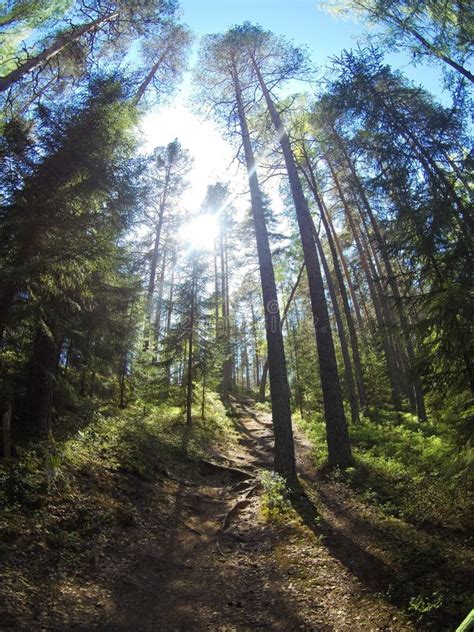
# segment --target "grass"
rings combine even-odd
[[[106,406],[95,412],[91,412],[87,425],[81,425],[76,418],[66,418],[58,421],[62,429],[62,438],[46,440],[17,449],[17,458],[3,461],[0,467],[0,507],[5,510],[15,506],[32,508],[44,504],[49,497],[56,497],[61,490],[73,486],[75,477],[82,472],[119,471],[130,473],[144,480],[148,479],[169,461],[183,460],[183,450],[188,460],[204,455],[213,442],[230,440],[232,425],[221,402],[216,394],[209,393],[206,402],[206,420],[200,420],[196,406],[196,415],[190,428],[186,429],[181,408],[165,404],[149,407],[145,411],[140,403],[133,404],[123,410]],[[64,431],[68,426],[73,428],[72,432]]]
[[[470,522],[469,512],[472,508],[472,484],[474,480],[474,454],[469,445],[460,447],[456,433],[444,423],[421,423],[412,415],[407,413],[397,416],[387,411],[381,411],[371,419],[362,417],[361,423],[350,426],[350,433],[356,465],[344,472],[335,472],[333,476],[353,487],[369,503],[376,504],[389,515],[406,519],[418,524],[445,526],[454,529],[467,530]],[[321,466],[327,457],[324,421],[320,415],[296,421],[312,441],[314,461]]]

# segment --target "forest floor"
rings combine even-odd
[[[2,576],[3,588],[12,587],[1,606],[5,614],[0,625],[1,630],[52,630],[157,631],[202,631],[241,632],[255,630],[355,631],[436,629],[451,629],[440,620],[428,628],[418,622],[423,600],[410,612],[400,583],[407,584],[406,573],[423,575],[425,568],[416,561],[438,546],[434,539],[443,536],[424,534],[422,544],[414,527],[387,521],[340,482],[316,473],[310,457],[310,445],[300,432],[295,434],[301,487],[293,491],[292,506],[269,519],[268,509],[273,499],[261,481],[260,471],[271,468],[272,434],[270,414],[256,410],[251,400],[240,399],[232,404],[237,441],[216,447],[209,460],[224,467],[213,467],[208,461],[176,462],[157,469],[155,478],[143,480],[127,470],[111,476],[110,480],[94,480],[94,471],[82,473],[85,488],[113,488],[117,504],[114,527],[90,536],[88,551],[79,555],[74,542],[60,542],[57,548],[70,548],[67,556],[56,554],[50,542],[34,542],[27,551],[9,550],[10,571]],[[411,546],[411,568],[404,570],[400,550]],[[89,529],[94,534],[94,520],[87,517]],[[450,569],[438,560],[444,574]]]

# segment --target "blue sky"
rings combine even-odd
[[[298,44],[307,45],[316,66],[323,66],[330,57],[337,55],[345,48],[354,48],[367,31],[366,25],[352,20],[337,18],[325,11],[317,0],[180,0],[184,22],[193,30],[197,37],[210,33],[222,31],[231,26],[247,20],[259,24],[277,34],[284,35]],[[410,62],[410,57],[405,53],[387,54],[387,60],[392,66],[402,70],[413,81],[421,84],[441,99],[441,73],[439,67],[428,65],[414,67]]]

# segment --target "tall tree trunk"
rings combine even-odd
[[[416,358],[413,343],[411,339],[408,320],[404,310],[396,276],[388,252],[387,245],[361,181],[354,164],[342,140],[335,130],[333,130],[338,145],[348,165],[359,192],[377,241],[385,268],[388,282],[392,291],[407,349],[409,368],[412,377],[415,396],[417,413],[420,421],[426,421],[427,417],[422,384],[416,368]]]
[[[201,411],[201,419],[205,421],[205,411],[206,391],[206,372],[205,370],[203,371],[202,388]]]
[[[330,273],[325,254],[315,226],[313,221],[313,234],[317,246],[332,304],[339,338],[344,367],[344,371],[351,412],[351,419],[353,423],[359,422],[359,409],[355,383],[351,360],[346,338],[345,330],[333,282]]]
[[[166,268],[166,263],[167,251],[165,246],[162,258],[159,282],[158,287],[158,292],[154,331],[154,349],[157,355],[158,355],[160,340],[161,323],[163,307],[163,302],[164,280]]]
[[[167,58],[169,51],[172,47],[172,45],[170,42],[165,48],[157,61],[150,69],[142,83],[140,85],[133,99],[134,103],[138,105],[159,69]]]
[[[299,346],[296,335],[294,324],[287,319],[288,330],[291,335],[291,339],[293,343],[294,356],[295,364],[295,369],[297,392],[297,402],[301,418],[302,419],[304,418],[303,403],[303,391],[300,373]]]
[[[192,420],[193,382],[193,366],[194,362],[193,353],[195,319],[196,289],[196,282],[197,268],[196,263],[194,263],[192,277],[192,294],[190,310],[188,343],[188,356],[187,379],[186,406],[186,421],[187,425],[191,425]]]
[[[358,338],[351,311],[345,284],[339,261],[337,249],[331,230],[328,219],[329,214],[319,190],[314,171],[311,164],[305,147],[303,147],[307,171],[302,169],[319,209],[321,218],[325,231],[332,258],[334,271],[336,276],[343,305],[351,346],[357,390],[360,404],[363,409],[367,409],[367,399],[363,375],[362,365],[359,348]]]
[[[329,230],[326,234],[331,234],[340,261],[342,265],[342,267],[354,310],[360,331],[364,331],[364,323],[361,312],[359,301],[357,297],[348,264],[341,245],[340,240],[332,220],[331,214],[325,205],[326,210],[325,215]],[[370,319],[367,318],[367,310],[364,309],[364,313],[366,317],[366,322],[370,324]]]
[[[255,383],[258,388],[260,381],[260,359],[258,349],[258,344],[257,325],[254,306],[253,301],[253,294],[250,294],[251,321],[252,325],[252,333],[254,345],[255,369]]]
[[[373,305],[385,355],[388,374],[391,386],[393,405],[396,411],[402,410],[402,395],[394,351],[389,341],[382,307],[375,283],[374,276],[372,272],[364,249],[360,238],[358,229],[355,223],[353,215],[331,160],[330,161],[326,155],[325,159],[330,171],[347,218],[356,246],[369,289],[370,294]]]
[[[235,353],[234,352],[233,337],[230,307],[229,272],[228,254],[227,229],[224,233],[224,274],[225,290],[224,297],[226,304],[226,343],[228,350],[228,355],[227,355],[230,368],[230,383],[232,388],[232,380],[234,360]]]
[[[54,42],[42,52],[30,58],[5,76],[0,78],[0,92],[8,90],[12,85],[20,80],[26,75],[34,71],[57,55],[72,43],[78,40],[84,35],[98,30],[104,25],[117,17],[119,13],[112,13],[100,17],[93,21],[71,30],[58,36]]]
[[[36,437],[44,437],[49,433],[53,406],[53,400],[56,378],[56,371],[58,363],[58,345],[54,331],[54,325],[41,320],[36,333],[31,360],[26,398],[27,407],[26,424],[26,435]]]
[[[221,329],[223,345],[224,357],[222,368],[222,373],[221,392],[225,400],[227,398],[232,389],[233,377],[233,372],[232,351],[230,343],[230,320],[229,309],[228,290],[226,256],[226,251],[225,226],[221,227],[220,244],[220,256],[221,278],[221,301],[222,323]]]
[[[219,337],[219,303],[220,299],[219,294],[219,282],[217,262],[217,242],[215,242],[214,247],[214,254],[213,258],[214,264],[214,281],[215,303],[214,307],[215,311],[215,335],[217,341]]]
[[[173,311],[174,289],[174,278],[176,262],[176,251],[173,251],[172,259],[171,264],[171,277],[168,298],[168,304],[166,322],[166,334],[170,331],[171,327],[171,323]]]
[[[300,268],[298,273],[297,278],[294,284],[284,309],[281,320],[281,325],[283,326],[288,314],[289,309],[299,284],[305,268],[305,264],[303,263]],[[265,399],[266,385],[266,381],[268,373],[268,356],[265,360],[262,371],[262,375],[259,388],[259,401],[264,403]]]
[[[268,356],[263,365],[262,371],[259,388],[259,401],[263,403],[266,398],[266,387],[268,371],[269,364],[268,361]]]
[[[275,279],[261,192],[257,177],[255,160],[247,122],[240,83],[235,66],[233,74],[236,101],[248,175],[252,209],[257,245],[265,320],[265,325],[268,354],[268,363],[270,378],[270,386],[275,444],[274,461],[275,471],[292,480],[296,474],[294,447],[286,363]]]
[[[309,209],[299,177],[289,138],[283,126],[282,121],[259,69],[258,65],[252,57],[252,62],[276,132],[280,140],[294,202],[303,249],[309,287],[316,337],[320,369],[325,415],[328,450],[328,463],[330,467],[348,467],[353,463],[339,380],[335,353],[317,250],[313,237]]]
[[[150,328],[152,314],[153,300],[153,296],[155,288],[157,267],[158,266],[159,250],[164,219],[164,214],[168,196],[168,192],[171,173],[171,165],[168,165],[165,176],[163,192],[159,207],[158,220],[155,229],[155,234],[153,246],[152,256],[150,264],[150,272],[147,293],[147,310],[144,340],[143,347],[144,351],[148,350],[150,343]]]
[[[243,327],[243,357],[245,369],[246,383],[246,388],[249,392],[251,387],[250,380],[250,368],[248,348],[247,330],[246,326],[246,322],[244,320]]]

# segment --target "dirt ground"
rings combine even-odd
[[[270,414],[256,411],[250,400],[234,403],[238,444],[226,452],[213,454],[212,461],[231,469],[218,469],[201,461],[200,470],[161,473],[154,482],[136,482],[136,502],[140,519],[134,522],[125,515],[112,541],[94,542],[89,567],[56,569],[50,580],[45,579],[36,606],[25,608],[23,620],[15,617],[0,622],[0,630],[50,630],[157,631],[201,631],[240,632],[263,629],[281,631],[405,631],[421,629],[402,609],[392,584],[398,572],[396,556],[390,557],[390,548],[403,546],[413,535],[409,528],[392,534],[365,505],[357,501],[345,486],[323,478],[316,479],[305,439],[297,433],[298,469],[302,476],[296,517],[274,523],[264,519],[261,500],[262,488],[255,476],[260,469],[271,467],[272,430]],[[126,494],[134,496],[133,485],[126,488]]]

